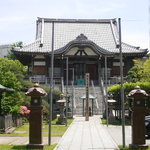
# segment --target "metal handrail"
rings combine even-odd
[[[97,109],[99,109],[99,106],[97,101],[97,96],[95,91],[95,87],[93,81],[94,80],[91,80],[91,84],[93,89],[94,98],[95,96],[96,98],[95,100]]]

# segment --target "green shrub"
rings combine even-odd
[[[150,82],[138,82],[134,83],[125,83],[123,84],[124,90],[125,104],[130,106],[131,104],[131,102],[129,98],[128,100],[126,95],[128,95],[130,91],[134,89],[136,85],[140,86],[141,89],[146,91],[148,95],[149,93],[150,95]],[[116,106],[117,104],[118,106],[121,98],[120,97],[120,86],[121,85],[117,84],[112,86],[108,89],[108,92],[113,94],[113,97],[117,102]],[[150,97],[147,97],[146,102],[146,106],[150,108]]]
[[[128,93],[136,87],[134,86],[138,86],[137,85],[141,87],[142,90],[145,90],[149,95],[150,91],[150,82],[143,82],[129,83],[128,82],[123,84],[124,90],[126,94]],[[118,84],[111,86],[108,90],[108,92],[115,94],[121,93],[120,92],[120,84]]]

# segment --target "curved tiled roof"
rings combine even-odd
[[[17,53],[44,53],[42,54],[47,53],[49,52],[47,48],[44,49],[41,45],[41,40],[39,39],[34,42],[26,45],[21,48],[20,47],[14,48],[14,50],[13,51]]]
[[[32,43],[27,45],[20,49],[14,49],[14,52],[19,53],[38,53],[47,54],[51,52],[52,46],[52,30],[54,26],[54,50],[55,54],[60,54],[64,52],[66,50],[73,45],[81,44],[82,45],[88,45],[94,48],[97,52],[105,55],[110,54],[115,54],[119,53],[119,49],[117,48],[118,42],[118,36],[117,23],[115,19],[61,19],[54,19],[42,18],[38,18],[37,23],[36,41]],[[147,49],[140,49],[137,47],[124,43],[122,43],[122,51],[124,55],[140,55],[138,54],[144,55],[147,53]],[[87,38],[83,39],[75,38],[82,34]]]
[[[97,53],[107,55],[112,54],[111,52],[107,50],[100,47],[92,41],[91,40],[87,40],[89,39],[83,34],[80,34],[76,39],[71,41],[63,47],[54,51],[56,55],[57,54],[60,54],[65,53],[65,52],[70,50],[70,48],[76,46],[80,46],[89,47],[89,46],[93,48],[93,51],[94,49]]]

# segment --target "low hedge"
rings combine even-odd
[[[132,90],[136,87],[134,86],[138,86],[137,85],[141,87],[142,90],[145,90],[149,95],[150,93],[150,82],[143,82],[129,83],[127,82],[123,84],[124,89],[125,93],[126,94],[127,94]],[[114,86],[109,87],[108,92],[113,93],[111,94],[116,94],[120,93],[120,84],[115,84],[117,85],[112,85]]]
[[[131,90],[133,90],[137,85],[140,86],[141,89],[146,91],[148,95],[149,94],[150,96],[150,82],[143,82],[129,83],[127,82],[123,84],[124,90],[125,103],[127,106],[131,106],[131,102],[130,99],[127,98],[127,96]],[[115,84],[117,85],[114,85],[110,87],[109,86],[108,93],[112,93],[113,95],[113,100],[114,98],[117,102],[116,105],[120,105],[121,102],[120,101],[121,97],[120,99],[121,95],[120,97],[121,93],[120,95],[120,84]],[[146,99],[146,105],[149,109],[150,107],[150,97],[149,95]]]

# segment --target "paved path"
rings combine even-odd
[[[117,145],[112,138],[105,127],[101,124],[101,121],[99,116],[93,116],[95,117],[90,117],[89,121],[85,121],[85,117],[76,117],[75,119],[69,128],[59,142],[55,150],[118,150],[118,146]]]
[[[105,124],[104,128],[105,127],[111,136],[117,144],[118,145],[123,145],[122,134],[122,126],[115,126],[109,125],[108,128]],[[130,145],[132,141],[131,140],[132,136],[131,138],[132,133],[131,130],[131,126],[125,126],[125,145],[129,146],[129,143]],[[150,139],[146,139],[146,145],[150,146]]]

